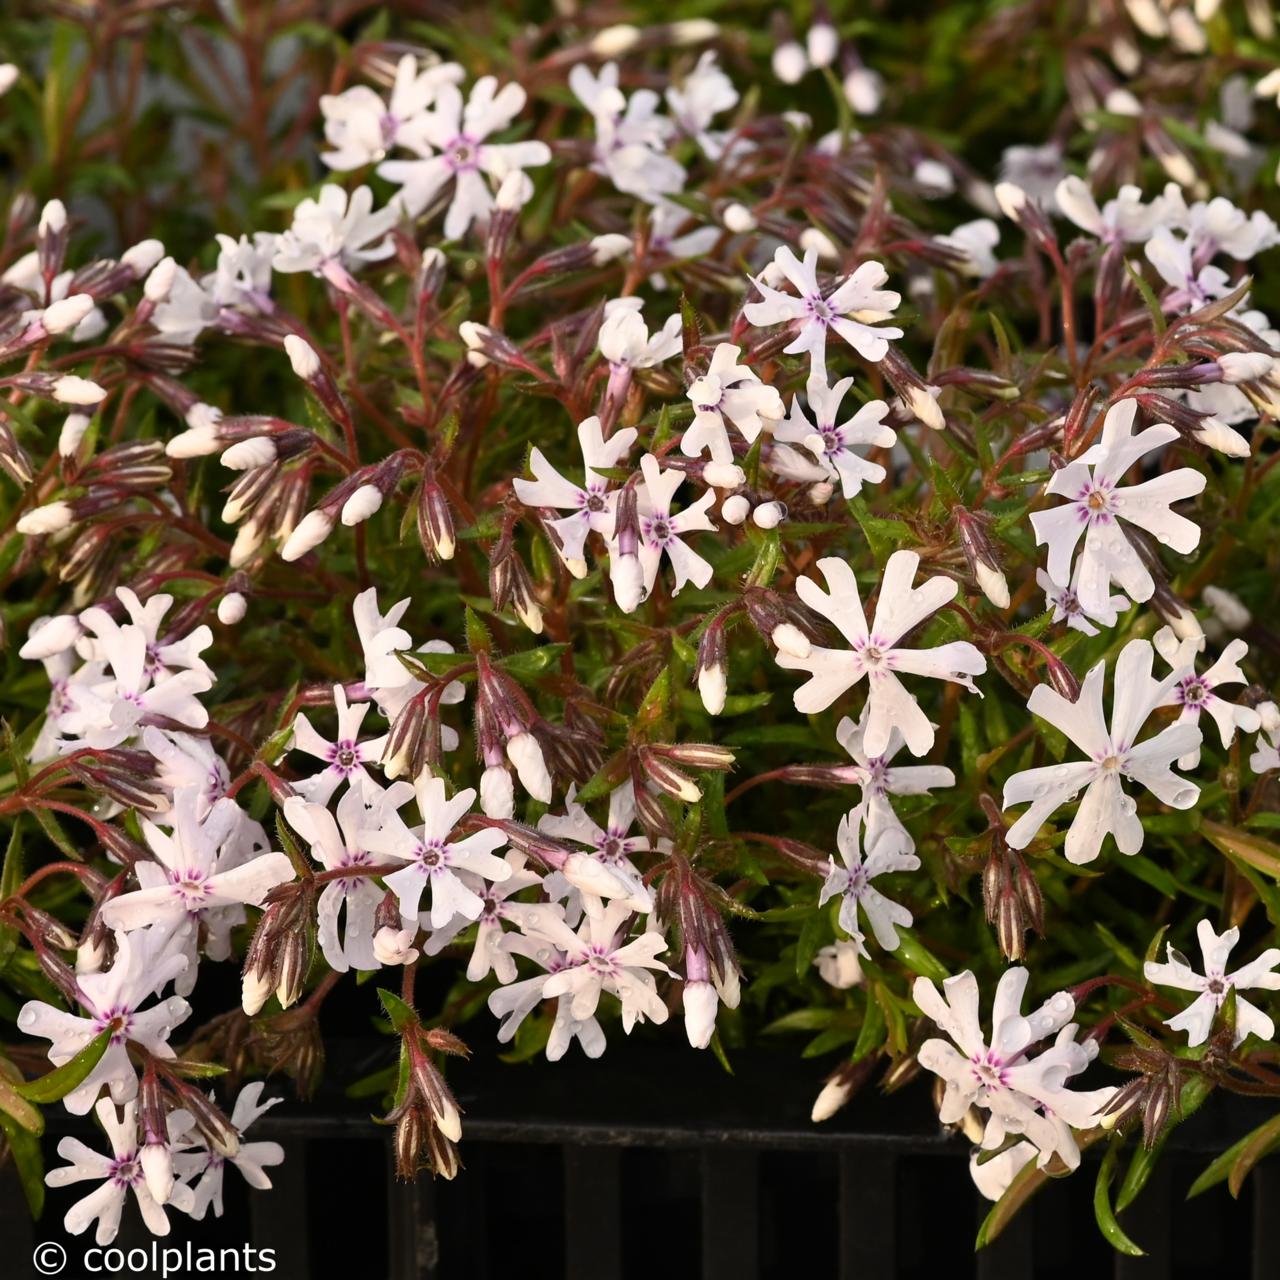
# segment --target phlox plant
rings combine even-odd
[[[471,1043],[493,1036],[512,1060],[585,1054],[605,1082],[620,1036],[675,1036],[724,1064],[766,1042],[815,1060],[813,1123],[845,1107],[929,1106],[970,1154],[991,1240],[1032,1192],[1098,1150],[1096,1218],[1118,1250],[1138,1251],[1115,1215],[1139,1194],[1167,1137],[1218,1090],[1274,1099],[1280,910],[1279,333],[1277,38],[1265,4],[953,3],[839,21],[821,6],[673,18],[657,6],[491,6],[436,27],[391,9],[263,2],[104,4],[14,18],[0,71],[0,143],[9,159],[0,271],[0,555],[5,652],[0,901],[0,1129],[35,1212],[48,1186],[92,1182],[63,1225],[109,1243],[131,1201],[153,1233],[221,1208],[225,1176],[265,1188],[284,1151],[250,1129],[288,1085],[306,1098],[322,1074],[327,1000],[349,986],[386,1032],[386,1069],[355,1088],[384,1098],[400,1176],[461,1174],[467,1126],[453,1093]],[[1280,1115],[1214,1159],[1192,1190],[1240,1182],[1280,1138]],[[103,1131],[41,1155],[42,1108],[59,1102]],[[210,1006],[219,973],[237,976],[240,1007]]]

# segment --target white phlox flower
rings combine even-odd
[[[859,918],[859,908],[865,916],[878,944],[886,951],[895,951],[901,942],[896,928],[911,926],[912,912],[886,896],[871,883],[877,877],[888,873],[917,870],[921,864],[917,856],[882,842],[876,851],[864,853],[860,836],[864,815],[860,805],[842,818],[837,831],[837,844],[842,865],[832,858],[819,897],[819,907],[838,896],[841,900],[838,916],[840,926],[856,944],[860,955],[869,956]]]
[[[1073,1131],[1092,1128],[1116,1091],[1111,1087],[1077,1093],[1067,1087],[1070,1080],[1085,1070],[1098,1051],[1095,1041],[1076,1042],[1077,1027],[1070,1023],[1076,1004],[1065,991],[1054,994],[1035,1012],[1023,1015],[1021,1009],[1028,978],[1027,969],[1015,966],[1004,972],[996,988],[991,1017],[992,1033],[989,1043],[981,1028],[978,984],[971,971],[946,979],[940,993],[931,979],[917,978],[912,991],[916,1004],[950,1040],[928,1039],[918,1051],[919,1064],[943,1078],[946,1086],[938,1118],[945,1124],[958,1123],[972,1105],[991,1112],[980,1147],[987,1151],[1002,1147],[1008,1135],[1020,1134],[1038,1151],[1037,1166],[1044,1167],[1056,1154],[1070,1170],[1078,1166],[1081,1154]],[[1033,1055],[1034,1046],[1052,1035],[1054,1042]]]
[[[773,438],[784,443],[798,444],[812,453],[832,481],[838,478],[844,498],[850,499],[859,493],[864,483],[880,483],[886,476],[885,467],[866,459],[854,446],[892,447],[897,441],[896,432],[882,421],[890,412],[889,405],[879,399],[862,404],[853,415],[841,424],[840,406],[854,381],[850,376],[832,386],[811,377],[806,386],[808,413],[802,408],[799,396],[793,397],[788,417],[773,427]]]
[[[796,709],[806,715],[822,711],[864,677],[868,683],[863,748],[870,756],[881,756],[888,750],[892,731],[896,727],[913,756],[926,754],[934,742],[934,730],[927,716],[901,682],[898,675],[908,673],[958,683],[977,693],[971,678],[986,671],[986,659],[969,641],[956,641],[923,650],[899,646],[905,636],[954,597],[959,587],[954,580],[940,576],[928,579],[918,588],[912,586],[919,564],[919,556],[913,551],[894,551],[885,568],[873,623],[867,626],[854,571],[844,560],[828,556],[816,563],[827,584],[827,592],[810,578],[797,579],[796,591],[807,606],[830,620],[851,647],[838,650],[812,644],[805,656],[779,651],[775,658],[784,669],[808,671],[811,678],[792,695]]]
[[[1174,426],[1155,424],[1133,435],[1137,402],[1127,398],[1108,408],[1100,441],[1075,460],[1053,474],[1045,492],[1067,499],[1062,505],[1030,514],[1037,543],[1048,546],[1047,572],[1054,583],[1072,583],[1081,609],[1093,618],[1107,614],[1113,582],[1137,603],[1149,600],[1155,589],[1154,578],[1122,530],[1121,520],[1135,524],[1181,555],[1189,554],[1199,544],[1200,530],[1197,524],[1172,510],[1172,503],[1197,495],[1206,487],[1204,474],[1184,466],[1131,486],[1122,484],[1126,472],[1148,454],[1179,438]],[[1085,544],[1073,571],[1072,563],[1082,536]]]
[[[1280,949],[1272,947],[1230,974],[1226,968],[1230,954],[1240,940],[1239,928],[1233,927],[1218,935],[1208,920],[1201,919],[1196,930],[1203,961],[1203,974],[1195,972],[1186,958],[1166,943],[1167,963],[1146,962],[1143,975],[1153,984],[1196,993],[1196,998],[1186,1009],[1164,1022],[1173,1030],[1186,1032],[1188,1045],[1193,1047],[1206,1043],[1215,1019],[1231,991],[1236,991],[1236,1024],[1233,1043],[1238,1046],[1251,1033],[1268,1042],[1274,1038],[1275,1026],[1272,1019],[1239,994],[1247,990],[1280,991]]]
[[[1095,860],[1107,835],[1112,834],[1121,853],[1134,854],[1142,847],[1144,834],[1137,806],[1121,784],[1127,779],[1141,784],[1162,802],[1180,810],[1193,807],[1200,788],[1173,772],[1173,763],[1200,748],[1201,732],[1196,723],[1182,722],[1167,726],[1153,736],[1139,741],[1139,735],[1154,709],[1167,704],[1170,694],[1189,672],[1177,668],[1161,682],[1151,677],[1155,649],[1147,640],[1135,639],[1126,644],[1116,662],[1110,727],[1104,718],[1103,697],[1106,661],[1099,661],[1085,676],[1078,699],[1072,703],[1048,685],[1037,686],[1028,702],[1028,710],[1045,720],[1085,752],[1088,758],[1016,772],[1004,785],[1003,807],[1027,803],[1031,806],[1011,825],[1006,838],[1018,850],[1030,843],[1049,816],[1084,790],[1085,794],[1068,831],[1063,853],[1070,862],[1080,864]]]

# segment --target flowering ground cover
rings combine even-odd
[[[0,263],[0,536],[5,661],[0,894],[0,1131],[35,1212],[48,1186],[87,1183],[63,1225],[109,1244],[130,1201],[153,1233],[221,1209],[225,1177],[266,1188],[283,1152],[251,1127],[289,1088],[305,1098],[318,1084],[330,993],[356,986],[387,1042],[386,1071],[345,1085],[382,1103],[401,1175],[465,1176],[466,1122],[451,1091],[476,1040],[495,1036],[512,1062],[585,1054],[607,1082],[610,1043],[625,1035],[682,1037],[723,1064],[767,1041],[815,1060],[815,1125],[854,1096],[928,1090],[993,1208],[979,1242],[1094,1146],[1097,1224],[1119,1251],[1138,1252],[1118,1216],[1141,1192],[1168,1136],[1216,1090],[1280,1096],[1274,993],[1280,986],[1280,674],[1279,269],[1280,45],[1268,5],[1250,0],[870,4],[857,12],[695,4],[675,22],[651,6],[132,2],[18,10],[0,24],[0,148],[8,159]],[[1217,1157],[1189,1191],[1232,1193],[1280,1140],[1280,1114]],[[41,1152],[42,1108],[59,1104],[102,1129]],[[238,974],[240,1007],[218,1000]]]

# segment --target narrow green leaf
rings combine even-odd
[[[1098,1172],[1093,1199],[1095,1216],[1099,1227],[1106,1239],[1118,1252],[1135,1257],[1145,1256],[1145,1252],[1124,1232],[1117,1219],[1111,1204],[1109,1189],[1120,1150],[1120,1145],[1113,1141],[1109,1146]]]
[[[418,1016],[415,1010],[397,995],[384,988],[378,988],[377,993],[383,1008],[392,1024],[394,1031],[398,1034],[418,1021]]]
[[[39,1138],[18,1125],[6,1114],[0,1111],[0,1128],[6,1137],[10,1154],[33,1218],[37,1219],[42,1215],[45,1199],[44,1170]]]
[[[98,1035],[66,1063],[43,1076],[15,1087],[17,1091],[29,1101],[44,1104],[59,1101],[83,1083],[104,1055],[111,1041],[112,1033],[109,1028]]]

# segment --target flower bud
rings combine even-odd
[[[755,230],[758,224],[755,216],[749,208],[737,201],[726,206],[721,214],[721,222],[727,230],[735,234],[745,234]]]
[[[428,557],[433,560],[451,560],[454,554],[456,542],[452,517],[447,499],[432,470],[427,470],[418,496],[417,525],[420,542]]]
[[[768,530],[777,527],[786,516],[786,505],[775,501],[758,504],[752,511],[752,520],[757,527]]]
[[[74,512],[70,503],[59,500],[33,509],[25,513],[16,523],[16,528],[19,533],[30,536],[46,535],[64,530],[72,523]]]
[[[265,466],[275,461],[278,456],[276,444],[270,436],[257,436],[240,440],[223,451],[220,458],[221,464],[231,470],[243,471]]]
[[[734,464],[727,463],[707,462],[702,469],[702,478],[709,486],[726,489],[736,489],[745,484],[746,477],[744,471]]]
[[[176,277],[177,265],[173,257],[165,257],[151,270],[146,279],[143,291],[146,300],[154,304],[163,302],[168,298]]]
[[[1248,440],[1238,432],[1215,417],[1208,416],[1192,431],[1193,438],[1198,442],[1229,457],[1241,458],[1250,456],[1252,451]]]
[[[388,966],[409,964],[418,957],[418,951],[412,946],[416,933],[416,929],[401,929],[383,926],[375,932],[372,944],[374,955],[380,964]]]
[[[798,627],[791,623],[783,623],[774,629],[770,637],[776,648],[781,652],[793,657],[804,658],[810,655],[812,648],[810,640]]]
[[[219,622],[228,626],[234,626],[244,619],[247,609],[247,604],[245,596],[238,592],[229,592],[219,600],[216,611]]]
[[[41,618],[32,623],[26,641],[19,650],[19,657],[30,660],[39,660],[53,656],[70,648],[82,634],[82,627],[75,615],[66,614]]]
[[[616,233],[594,236],[589,243],[591,254],[591,264],[597,267],[603,266],[624,256],[633,247],[630,237]]]
[[[320,359],[312,347],[302,338],[295,334],[288,334],[283,340],[283,346],[296,376],[305,381],[309,381],[317,376],[321,368]]]
[[[1247,351],[1225,353],[1218,357],[1217,363],[1221,366],[1225,383],[1233,384],[1261,379],[1271,371],[1276,362],[1274,357],[1263,352]]]
[[[741,525],[751,512],[750,502],[746,497],[740,494],[731,494],[722,502],[720,515],[730,525]]]
[[[619,57],[634,48],[641,38],[641,32],[636,26],[629,24],[618,24],[602,29],[593,37],[588,46],[590,53],[597,58],[608,60]]]
[[[637,555],[633,553],[612,556],[610,564],[610,578],[614,589],[615,601],[620,609],[626,613],[633,612],[645,597],[643,572]]]
[[[340,516],[342,524],[351,527],[368,519],[379,510],[383,502],[383,494],[376,484],[364,484],[355,490],[342,506]]]
[[[480,792],[481,811],[488,817],[498,819],[510,819],[514,813],[514,788],[510,772],[503,765],[494,765],[485,769],[481,777]]]
[[[824,1084],[814,1102],[811,1112],[811,1122],[821,1123],[829,1119],[845,1106],[852,1095],[853,1089],[852,1082],[843,1071],[837,1071]]]
[[[807,33],[806,44],[808,60],[811,66],[819,69],[833,65],[839,51],[839,34],[827,15],[823,15],[816,20]]]
[[[714,987],[709,980],[686,981],[683,986],[682,996],[686,1033],[691,1046],[698,1049],[707,1049],[714,1032],[719,1000]]]
[[[775,47],[771,59],[771,64],[774,75],[784,84],[791,85],[798,83],[808,69],[808,59],[804,49],[796,40],[792,39]]]
[[[145,239],[127,249],[122,255],[120,262],[132,275],[135,280],[144,278],[164,256],[165,251],[163,243],[157,239]]]
[[[325,540],[332,531],[334,522],[332,516],[321,509],[315,509],[307,514],[289,536],[280,550],[280,557],[287,562],[292,562],[301,558]]]
[[[106,397],[107,392],[95,382],[73,375],[65,375],[56,379],[52,388],[53,398],[60,403],[88,406],[96,406]]]
[[[51,304],[41,313],[40,320],[41,325],[50,335],[57,335],[72,330],[84,320],[94,308],[94,300],[90,295],[81,293],[70,296]]]
[[[552,780],[546,766],[541,747],[532,733],[525,731],[512,736],[506,744],[506,755],[516,770],[521,783],[529,794],[543,803],[549,803],[552,798]]]

